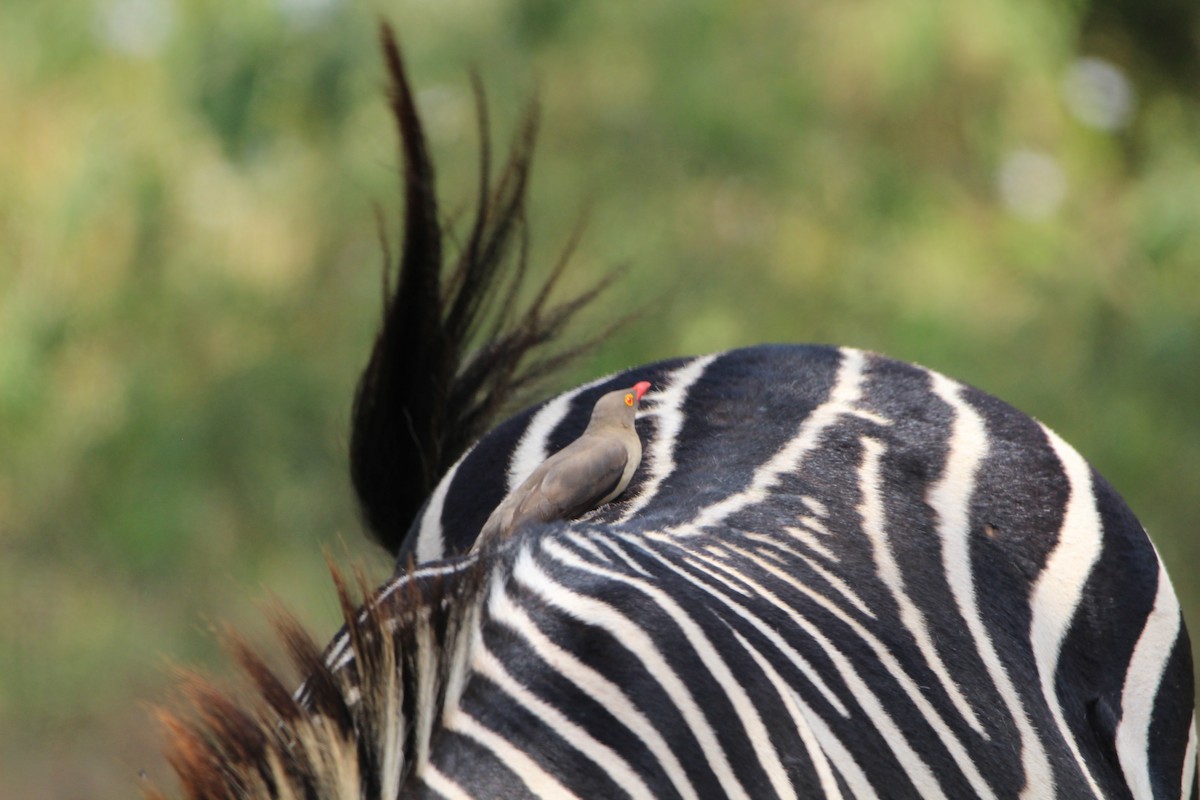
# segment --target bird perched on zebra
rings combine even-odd
[[[508,494],[486,520],[475,542],[475,548],[495,543],[497,539],[513,535],[530,523],[572,518],[618,497],[628,485],[642,458],[642,447],[634,423],[640,401],[650,386],[649,382],[641,381],[626,389],[607,393],[596,402],[587,427],[580,437],[542,462],[521,484]]]
[[[526,313],[499,313],[514,326],[494,328],[474,357],[466,354],[483,300],[496,289],[503,254],[519,223],[532,134],[527,127],[496,190],[486,188],[451,281],[440,283],[441,241],[431,164],[397,49],[384,31],[406,167],[406,237],[398,280],[356,398],[351,447],[352,474],[366,524],[398,561],[395,576],[357,600],[335,573],[345,625],[323,649],[292,622],[279,625],[300,689],[243,644],[233,648],[257,692],[238,701],[198,680],[188,684],[194,716],[166,715],[170,758],[189,798],[704,798],[1198,798],[1191,645],[1172,586],[1145,531],[1113,487],[1051,429],[993,397],[925,368],[849,348],[796,345],[758,346],[649,364],[554,395],[487,429],[501,407],[569,356],[540,353],[595,291],[551,308],[542,290]],[[557,453],[580,441],[604,396],[642,395],[653,382],[637,443],[645,459],[627,457],[615,486],[631,496],[570,520],[586,498],[609,498],[608,480],[579,480],[563,493],[546,490]],[[573,474],[614,476],[616,460],[596,469],[576,450]],[[523,526],[521,509],[534,500],[560,510]]]

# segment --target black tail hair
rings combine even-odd
[[[547,302],[578,237],[573,239],[528,307],[517,313],[517,296],[525,275],[528,248],[524,213],[526,192],[536,134],[536,107],[527,112],[496,185],[491,184],[488,121],[480,81],[473,79],[482,142],[477,207],[471,228],[445,284],[442,280],[443,244],[432,162],[395,38],[387,23],[381,25],[382,44],[389,74],[391,108],[399,130],[404,172],[404,240],[395,292],[388,283],[391,257],[385,242],[385,305],[382,325],[356,391],[350,442],[351,475],[365,523],[376,540],[395,555],[420,508],[446,470],[493,423],[500,412],[524,397],[534,386],[607,336],[615,325],[579,345],[543,352],[545,345],[560,336],[570,319],[613,281],[612,273],[578,296],[553,306]],[[472,354],[466,352],[472,342],[481,342]]]

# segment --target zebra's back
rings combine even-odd
[[[580,796],[783,797],[793,796],[964,797],[1181,797],[1195,791],[1191,652],[1177,602],[1151,543],[1121,498],[1076,452],[1040,423],[983,393],[918,367],[846,348],[765,346],[632,369],[518,415],[481,441],[439,485],[405,547],[430,560],[469,546],[492,501],[582,428],[595,395],[640,378],[655,382],[654,402],[639,422],[646,457],[624,498],[578,521],[547,526],[494,553],[467,690],[445,718],[455,746],[433,751],[432,772],[480,797],[504,775],[533,792],[529,775]]]

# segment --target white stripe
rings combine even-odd
[[[787,567],[793,566],[794,562],[790,560],[782,553],[776,549],[768,548],[757,548],[756,551],[761,557],[769,559],[777,564]]]
[[[743,574],[743,579],[754,589],[758,596],[785,612],[790,621],[802,629],[809,638],[824,651],[848,688],[851,697],[858,701],[859,706],[877,729],[909,779],[924,798],[945,798],[933,773],[900,730],[868,683],[860,677],[849,659],[823,631],[772,591]],[[820,596],[781,571],[770,569],[773,573],[820,603]],[[843,617],[827,600],[823,605]],[[716,569],[730,568],[714,563]]]
[[[513,703],[523,708],[561,738],[567,744],[598,767],[616,784],[633,798],[652,798],[653,793],[631,766],[608,746],[592,737],[587,731],[569,719],[560,711],[537,696],[512,676],[492,651],[485,646],[476,652],[473,663],[476,673],[494,682],[500,689],[511,697]]]
[[[727,589],[744,597],[752,596],[751,591],[734,578],[719,575],[693,554],[685,553],[684,560],[689,568],[707,576],[711,579],[719,583]]]
[[[807,508],[817,517],[825,517],[829,515],[826,507],[822,502],[815,498],[810,496],[802,496],[800,499]]]
[[[632,571],[648,578],[654,578],[644,567],[634,561],[632,557],[618,541],[605,537],[602,541],[609,551],[622,563]],[[575,544],[579,544],[583,537],[579,533],[572,531],[562,538]],[[609,565],[613,564],[613,559],[607,559]]]
[[[1158,584],[1153,608],[1147,619],[1134,649],[1126,675],[1121,700],[1121,718],[1116,733],[1116,749],[1123,773],[1135,800],[1153,800],[1154,790],[1149,769],[1151,751],[1150,728],[1156,698],[1161,687],[1165,669],[1178,638],[1180,622],[1180,608],[1167,574],[1160,561],[1158,573]]]
[[[618,522],[625,522],[648,504],[656,494],[663,480],[675,470],[674,451],[684,420],[682,409],[689,390],[719,354],[713,354],[692,360],[667,375],[663,389],[656,388],[650,396],[656,403],[645,415],[656,419],[657,424],[654,438],[644,450],[647,460],[647,476],[637,495],[628,502]]]
[[[823,544],[814,536],[812,531],[807,527],[786,526],[783,531],[803,544],[807,548],[830,561],[839,562],[840,558]]]
[[[749,486],[744,490],[703,508],[690,525],[696,529],[719,524],[731,515],[750,505],[767,500],[771,489],[776,485],[781,475],[794,471],[807,453],[818,445],[821,435],[844,415],[857,412],[853,405],[861,399],[865,354],[861,351],[843,347],[835,383],[828,399],[813,410],[801,425],[797,434],[763,465],[755,471]],[[685,527],[671,532],[685,535]]]
[[[572,683],[620,722],[651,752],[676,789],[684,800],[696,800],[698,795],[680,761],[656,727],[615,683],[582,662],[572,653],[560,647],[540,630],[522,607],[517,605],[503,587],[498,585],[493,588],[488,606],[489,614],[494,621],[505,626],[526,640],[532,649],[561,676]]]
[[[427,762],[424,768],[418,776],[429,789],[448,800],[472,800],[471,796],[461,787],[432,764]]]
[[[726,753],[691,692],[671,667],[653,640],[640,625],[607,603],[575,592],[568,587],[555,581],[536,563],[525,548],[518,556],[512,577],[553,606],[585,623],[605,630],[642,662],[648,674],[657,681],[675,706],[699,744],[709,765],[727,797],[751,800],[732,769]]]
[[[846,582],[804,554],[784,544],[774,537],[761,534],[742,533],[743,538],[763,543],[788,555],[792,558],[802,561],[821,577],[850,604],[865,616],[876,619],[875,612]],[[771,549],[760,551],[763,555],[768,555],[788,567],[794,566]],[[785,528],[788,534],[797,534],[797,528]],[[800,537],[800,541],[809,542]],[[728,581],[721,580],[728,586]]]
[[[806,529],[823,536],[828,537],[832,535],[823,522],[819,518],[808,516],[799,518],[799,523]]]
[[[869,541],[878,576],[888,590],[897,606],[901,623],[910,633],[927,665],[942,685],[953,705],[972,728],[986,740],[989,738],[970,705],[951,676],[932,640],[925,615],[916,606],[906,588],[904,578],[891,546],[882,492],[883,484],[881,464],[886,445],[875,439],[865,436],[861,441],[863,448],[863,459],[858,470],[858,478],[861,500],[858,510],[862,520],[862,529]]]
[[[414,554],[415,561],[418,565],[438,560],[445,557],[445,544],[441,519],[448,490],[462,461],[471,453],[471,448],[449,469],[439,482],[429,500],[419,526]]]
[[[847,583],[838,576],[827,570],[814,560],[803,554],[797,553],[797,557],[811,568],[815,572],[828,582],[831,587],[840,594],[863,615],[872,619],[877,619],[876,615],[866,602],[859,597]]]
[[[875,412],[859,408],[852,408],[846,413],[880,426],[890,426],[893,421]]]
[[[774,557],[778,555],[775,551],[782,551],[791,556],[796,556],[796,551],[779,541],[778,537],[738,528],[728,527],[729,535],[735,535],[745,540],[765,545],[757,552]]]
[[[820,693],[827,702],[843,717],[850,717],[849,711],[821,676],[820,672],[779,633],[777,623],[769,624],[751,611],[702,581],[697,580],[678,565],[663,555],[650,552],[667,568],[687,579],[698,588],[703,590],[749,623],[774,645]],[[710,569],[705,572],[717,580],[722,586],[732,589],[731,580]],[[689,566],[695,566],[698,559],[687,555]],[[757,598],[757,593],[752,595],[741,594]]]
[[[942,544],[942,560],[948,586],[984,666],[1018,731],[1025,782],[1021,795],[1025,800],[1056,795],[1054,777],[1043,743],[1034,728],[1011,679],[1000,658],[979,609],[970,556],[970,504],[975,491],[978,470],[989,449],[988,433],[983,419],[960,395],[960,385],[937,373],[929,372],[933,393],[950,406],[954,415],[944,471],[926,496],[937,517],[937,532]]]
[[[443,709],[456,707],[470,680],[470,660],[474,652],[483,647],[482,629],[483,597],[482,593],[471,598],[468,608],[462,613],[463,617],[454,632],[453,638],[446,634],[447,640],[443,644],[443,685],[441,705]],[[491,586],[502,583],[505,579],[501,574],[492,573]],[[444,657],[449,653],[449,658]]]
[[[828,610],[849,627],[868,645],[876,657],[905,693],[926,721],[934,730],[979,797],[994,798],[992,790],[979,772],[973,758],[925,696],[923,689],[916,684],[888,648],[865,627],[826,598],[797,580],[791,575],[758,558],[755,554],[727,544],[730,551],[757,564],[766,571],[803,593]],[[934,790],[941,796],[941,790],[928,766],[922,762],[880,705],[881,718],[873,718],[890,745],[895,745],[894,738],[916,760],[913,764],[922,780],[915,782],[918,789],[929,797]],[[857,698],[860,693],[869,692],[865,683],[855,674],[851,688]],[[806,621],[791,609],[795,622],[803,625]],[[783,601],[776,597],[774,601],[790,609]],[[870,694],[870,700],[879,702],[874,695]]]
[[[1196,779],[1197,763],[1197,733],[1195,712],[1193,716],[1189,728],[1189,735],[1183,765],[1183,776],[1181,782],[1181,800],[1186,800],[1195,796],[1193,792]]]
[[[509,769],[518,777],[533,796],[569,800],[573,798],[581,800],[525,753],[459,708],[447,718],[445,727],[475,741],[494,755],[498,761]]]
[[[385,586],[370,602],[378,605],[384,601],[400,587],[407,584],[408,580],[417,580],[448,575],[474,566],[478,560],[474,557],[469,557],[447,563],[435,563],[422,566],[410,573],[404,573],[389,581]],[[359,618],[361,622],[366,620],[366,613],[364,610]]]
[[[1044,699],[1064,740],[1095,796],[1103,795],[1083,759],[1077,743],[1067,725],[1055,688],[1055,680],[1063,641],[1080,604],[1087,579],[1100,555],[1102,530],[1100,517],[1094,501],[1090,469],[1078,453],[1043,424],[1042,429],[1062,465],[1069,487],[1069,496],[1057,542],[1030,593],[1031,618],[1029,635]]]
[[[558,395],[549,401],[533,415],[512,454],[508,470],[506,492],[510,492],[521,484],[549,455],[549,437],[570,411],[571,401],[579,394],[610,379],[612,375],[607,375]]]
[[[587,553],[599,562],[609,564],[613,563],[613,558],[610,554],[604,553],[597,544],[586,536],[578,536],[573,538],[573,543],[581,550]]]
[[[448,565],[435,563],[420,568],[411,573],[406,573],[392,579],[372,598],[359,610],[358,620],[361,624],[366,622],[368,613],[368,605],[379,606],[401,586],[407,585],[408,581],[440,576],[460,571],[475,564],[475,558],[454,562]],[[325,662],[331,671],[336,672],[354,660],[354,653],[350,650],[351,641],[348,633],[344,632],[336,636],[327,647]]]
[[[751,656],[775,689],[783,704],[808,754],[820,783],[823,795],[834,800],[842,800],[842,795],[823,748],[817,739],[807,719],[816,715],[788,685],[765,657],[739,633],[731,627],[730,631],[744,650]]]
[[[439,683],[438,668],[439,645],[426,612],[415,616],[416,621],[413,642],[416,648],[415,688],[413,729],[409,734],[410,741],[414,744],[414,762],[419,763],[427,762],[435,724],[442,715],[443,708],[435,707]],[[403,657],[412,658],[412,653],[405,653]]]
[[[739,576],[751,586],[760,598],[776,606],[816,644],[820,647],[832,663],[861,709],[871,721],[917,791],[925,798],[946,798],[930,767],[915,750],[883,706],[867,681],[860,677],[851,661],[823,631],[772,591],[743,574]],[[844,621],[851,621],[831,603],[824,601],[818,594],[781,571],[770,568],[769,571],[833,612]],[[855,631],[862,637],[866,632],[855,623]],[[730,569],[724,565],[713,563],[715,569]],[[907,677],[900,674],[895,677],[903,683]]]
[[[344,633],[335,639],[325,660],[326,665],[332,673],[340,670],[353,660],[354,655],[350,648],[351,640],[348,633]],[[306,681],[301,688],[307,685]]]
[[[815,713],[807,719],[831,763],[842,776],[855,800],[879,800],[878,796],[865,773],[854,757],[832,731],[821,717]]]
[[[783,798],[796,798],[795,792],[767,730],[756,708],[720,653],[697,622],[668,594],[647,581],[625,575],[587,563],[554,540],[544,539],[541,544],[545,554],[566,565],[624,583],[639,590],[657,605],[681,630],[686,641],[704,664],[712,678],[720,685],[739,719],[750,741],[755,743],[754,752],[761,757],[760,764],[778,795]]]

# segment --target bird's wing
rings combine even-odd
[[[513,517],[516,525],[534,519],[542,521],[572,518],[595,507],[618,486],[628,459],[627,450],[622,444],[607,437],[583,437],[547,461],[540,483],[524,496]]]

